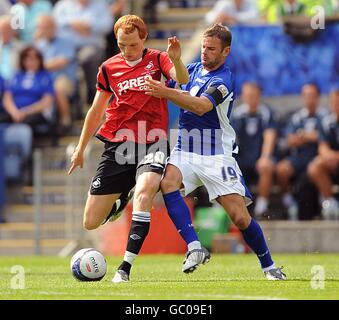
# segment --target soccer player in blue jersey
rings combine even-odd
[[[232,36],[228,28],[217,23],[204,32],[202,39],[201,54],[201,62],[191,64],[187,67],[190,75],[190,81],[179,89],[169,88],[160,82],[152,80],[148,81],[147,94],[157,97],[169,99],[182,108],[179,121],[179,132],[177,144],[171,154],[161,186],[166,206],[172,220],[180,234],[189,247],[183,266],[183,272],[187,273],[192,272],[200,265],[208,261],[210,256],[206,249],[201,247],[190,217],[188,209],[178,189],[184,187],[185,196],[201,185],[205,185],[208,191],[210,200],[215,200],[223,206],[236,226],[240,229],[246,242],[257,255],[264,273],[269,280],[282,280],[287,279],[280,267],[276,267],[272,259],[261,228],[257,222],[250,216],[246,206],[251,203],[251,196],[245,184],[243,176],[233,155],[237,153],[237,146],[235,142],[235,133],[229,121],[234,99],[234,83],[233,76],[229,69],[224,63],[230,52]]]

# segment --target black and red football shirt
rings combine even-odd
[[[97,90],[109,92],[115,94],[106,110],[106,120],[97,133],[97,137],[114,142],[121,142],[127,140],[134,141],[140,143],[149,143],[154,142],[154,138],[150,137],[160,129],[167,137],[168,125],[168,117],[167,100],[145,95],[144,91],[146,78],[151,78],[160,81],[163,74],[168,80],[170,77],[170,71],[173,65],[167,53],[152,49],[145,49],[141,61],[134,65],[129,64],[120,53],[105,61],[99,68],[97,79]]]

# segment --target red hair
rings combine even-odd
[[[135,31],[136,30],[138,30],[138,32],[140,39],[145,39],[147,36],[147,28],[143,20],[139,17],[135,15],[124,15],[118,19],[114,26],[114,31],[116,38],[117,36],[118,30],[121,29],[125,32],[123,33],[129,34]]]

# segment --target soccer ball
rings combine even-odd
[[[80,250],[74,254],[71,260],[70,266],[72,274],[77,280],[84,281],[100,281],[105,275],[107,270],[107,266],[106,261],[103,255],[98,251],[92,248],[86,248]]]

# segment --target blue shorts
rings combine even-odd
[[[295,156],[291,156],[286,159],[287,160],[291,163],[291,164],[294,170],[294,174],[298,175],[299,174],[305,172],[307,169],[308,164],[311,162],[309,159],[304,159],[300,157],[299,158]]]

